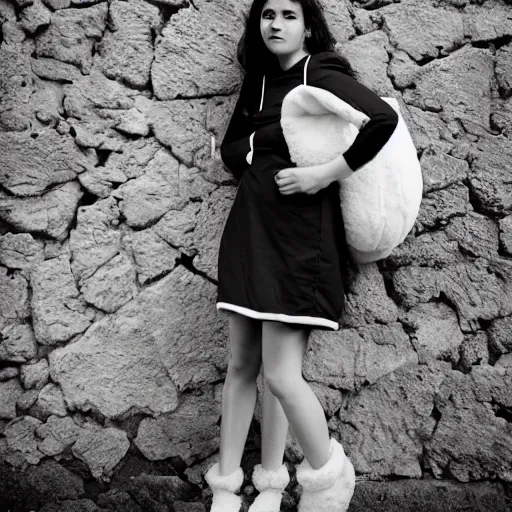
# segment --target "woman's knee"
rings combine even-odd
[[[264,376],[265,386],[280,400],[292,400],[300,391],[304,381],[301,375],[296,375],[276,374],[272,373],[268,374],[264,372]]]
[[[254,381],[257,379],[261,366],[261,355],[255,354],[247,354],[243,356],[238,355],[237,357],[231,356],[228,365],[228,375],[238,379]]]
[[[230,317],[230,335],[231,353],[228,365],[228,373],[234,377],[250,380],[256,380],[261,366],[262,357],[261,336],[261,322],[233,313]]]

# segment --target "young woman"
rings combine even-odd
[[[355,479],[354,470],[341,445],[330,437],[323,409],[309,385],[302,377],[302,361],[311,328],[338,330],[344,299],[342,278],[346,263],[346,251],[340,205],[338,180],[348,178],[377,153],[392,134],[398,119],[392,108],[375,94],[355,80],[349,63],[333,51],[335,43],[317,0],[254,0],[239,48],[239,61],[247,73],[221,148],[222,160],[240,181],[235,200],[225,225],[220,246],[218,266],[218,309],[228,311],[231,352],[223,393],[220,445],[220,459],[205,475],[213,493],[212,512],[239,512],[241,500],[237,493],[244,479],[240,464],[257,397],[256,379],[262,363],[265,386],[262,415],[262,462],[254,468],[253,483],[260,493],[250,508],[251,512],[277,512],[289,477],[283,459],[288,423],[306,456],[297,469],[297,479],[303,490],[299,505],[299,512],[346,510],[354,489]],[[327,164],[298,168],[292,163],[280,124],[281,104],[286,94],[301,83],[307,62],[307,85],[325,89],[367,114],[370,119],[346,152]]]

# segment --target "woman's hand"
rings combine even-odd
[[[279,188],[280,193],[284,195],[289,195],[297,193],[315,194],[316,193],[330,184],[326,178],[325,173],[317,166],[299,167],[283,169],[275,175],[275,180]]]
[[[352,175],[353,173],[342,154],[331,161],[324,164],[306,167],[297,167],[284,169],[278,172],[274,178],[279,188],[280,194],[287,195],[298,193],[314,194],[330,185],[332,182],[344,179]]]

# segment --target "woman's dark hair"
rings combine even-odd
[[[263,8],[267,0],[254,0],[247,16],[245,30],[239,42],[238,49],[238,61],[247,74],[255,76],[261,76],[278,66],[277,57],[268,50],[262,38],[260,30],[260,19]],[[311,30],[311,36],[306,41],[306,47],[309,53],[314,54],[326,51],[334,51],[336,42],[325,19],[322,7],[318,0],[292,0],[293,2],[301,5],[303,11],[306,28]],[[354,77],[354,73],[349,63],[345,58],[340,56],[345,67],[346,74]]]

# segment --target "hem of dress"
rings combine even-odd
[[[217,302],[216,306],[217,310],[229,310],[254,319],[263,320],[279,321],[284,323],[299,324],[326,327],[335,330],[339,330],[339,323],[321,317],[301,316],[296,316],[283,314],[260,312],[247,308],[224,302]]]

